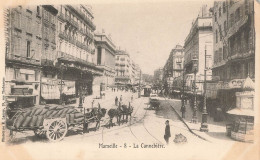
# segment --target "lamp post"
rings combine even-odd
[[[183,70],[182,83],[182,107],[181,105],[182,118],[185,118],[186,106],[185,108],[184,99],[184,92],[185,82],[184,77],[185,79],[184,73],[185,75],[185,70],[183,66]],[[183,64],[184,66],[184,63]]]
[[[81,70],[80,75],[81,75],[80,80],[80,84],[79,82],[80,87],[79,85],[80,91],[79,104],[78,108],[81,108],[79,109],[83,108],[83,103],[82,105],[83,100],[82,96],[83,86],[82,74],[83,74]]]
[[[206,80],[207,74],[206,76],[207,72],[206,61],[207,57],[207,53],[206,46],[205,47],[205,62],[204,77],[204,85],[203,87],[204,93],[203,97],[204,95],[204,102],[202,116],[202,121],[200,131],[204,132],[208,132],[207,116],[206,99],[207,101],[206,94],[206,89],[207,81],[206,83],[207,78]]]
[[[194,102],[193,115],[191,122],[193,123],[197,123],[198,119],[197,121],[197,93],[196,78],[197,71],[198,63],[197,65],[198,61],[197,57],[196,55],[193,59],[194,63],[193,61],[194,65],[193,63],[194,71],[194,80],[193,87],[194,91],[193,89],[194,98]]]

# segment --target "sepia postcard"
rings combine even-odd
[[[145,160],[260,160],[259,94],[258,69],[259,52],[260,0],[91,0],[59,0],[55,1],[25,0],[20,1],[6,0],[1,3],[0,12],[0,48],[1,110],[1,126],[0,159],[5,160]]]

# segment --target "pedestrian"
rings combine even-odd
[[[85,94],[83,94],[82,98],[83,104],[85,101]]]
[[[133,94],[131,97],[131,102],[133,102]]]
[[[164,138],[168,146],[169,140],[169,139],[171,136],[169,122],[169,120],[166,120],[165,125],[166,123],[165,131]]]
[[[120,97],[120,102],[122,102],[122,94]]]
[[[116,95],[115,102],[116,107],[118,104],[118,97]]]

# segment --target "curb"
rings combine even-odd
[[[210,142],[212,142],[207,139],[199,135],[192,131],[190,127],[188,125],[179,114],[172,105],[168,102],[167,102],[171,107],[177,115],[180,121],[181,120],[183,123],[188,129],[191,133],[201,139],[206,141]],[[165,100],[168,100],[165,98],[164,96]]]

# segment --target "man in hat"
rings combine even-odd
[[[164,138],[168,146],[169,140],[169,139],[171,136],[169,122],[169,120],[166,120],[165,125],[166,123],[165,131]]]
[[[115,102],[116,107],[118,104],[118,97],[116,95]]]

